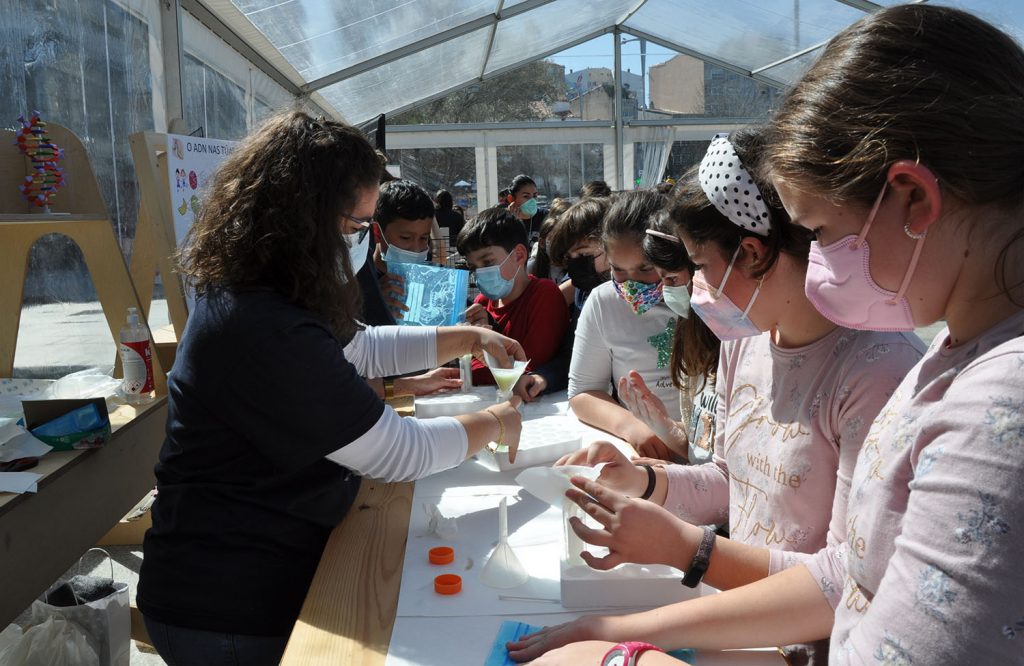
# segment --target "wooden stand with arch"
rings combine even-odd
[[[52,140],[65,151],[61,163],[66,175],[65,183],[54,198],[50,214],[40,214],[21,197],[16,187],[30,171],[30,161],[13,147],[14,131],[0,131],[0,212],[0,247],[4,248],[0,271],[0,376],[12,376],[29,254],[34,243],[46,234],[57,233],[71,238],[81,250],[114,341],[117,345],[128,307],[137,307],[144,321],[148,310],[139,299],[117,240],[93,171],[82,143],[71,131],[50,122],[47,129]],[[166,394],[166,376],[155,353],[153,367],[157,395]]]

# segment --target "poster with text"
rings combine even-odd
[[[220,164],[237,146],[238,142],[179,135],[168,134],[167,139],[169,184],[176,245],[180,248],[189,229],[193,223],[198,212],[208,182]]]

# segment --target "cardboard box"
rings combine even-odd
[[[97,448],[109,441],[111,437],[111,427],[105,398],[99,397],[84,399],[33,400],[22,401],[26,429],[42,441],[60,451]],[[73,423],[69,423],[57,433],[41,434],[35,430],[78,409],[90,405],[95,405],[99,415],[98,423],[85,428]]]

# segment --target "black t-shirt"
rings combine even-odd
[[[464,217],[459,213],[453,209],[437,209],[435,212],[435,218],[439,227],[448,229],[450,243],[453,247],[456,243],[458,235],[465,223]]]
[[[362,322],[370,326],[378,326],[395,325],[396,321],[386,304],[380,284],[380,273],[373,262],[373,249],[371,245],[370,253],[361,269],[356,273],[356,278],[362,292],[363,302],[363,317]]]
[[[265,636],[288,636],[298,615],[331,529],[345,516],[358,490],[360,477],[323,457],[365,433],[382,416],[383,404],[343,355],[343,346],[318,316],[293,304],[272,290],[214,290],[197,298],[168,380],[169,408],[166,438],[155,470],[159,493],[152,510],[153,526],[146,534],[138,594],[138,607],[147,616],[169,625],[212,631]]]

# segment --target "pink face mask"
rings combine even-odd
[[[742,310],[732,302],[724,292],[724,288],[732,270],[740,249],[737,248],[718,288],[712,291],[701,276],[695,275],[692,280],[693,291],[690,301],[690,307],[705,323],[722,342],[760,335],[762,331],[747,317],[757,298],[761,287],[759,282],[746,308]]]
[[[820,313],[834,323],[851,329],[882,331],[913,331],[914,324],[910,306],[905,296],[921,253],[926,233],[914,236],[906,226],[904,231],[917,241],[912,257],[899,290],[895,293],[881,288],[870,275],[870,249],[866,239],[887,188],[887,182],[879,194],[859,235],[849,235],[823,248],[817,241],[811,243],[805,286],[806,296]]]

